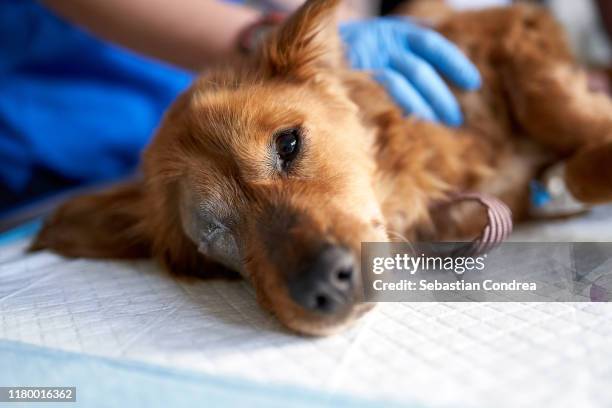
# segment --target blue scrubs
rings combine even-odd
[[[66,180],[70,183],[91,183],[119,178],[133,171],[138,163],[139,154],[150,138],[164,111],[179,92],[187,87],[192,77],[189,73],[141,57],[101,41],[62,20],[33,0],[1,0],[0,5],[0,208],[33,191],[31,186],[43,180]]]

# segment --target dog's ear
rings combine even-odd
[[[283,76],[301,80],[307,80],[314,77],[323,70],[328,70],[337,68],[343,64],[343,53],[339,35],[337,31],[337,17],[340,0],[309,0],[284,22],[285,23],[272,33],[263,45],[261,59],[264,71],[270,76]]]
[[[140,258],[150,256],[151,239],[144,227],[143,219],[146,212],[144,195],[139,181],[122,185],[105,192],[81,196],[68,201],[58,208],[46,221],[31,245],[30,250],[34,251],[48,249],[70,257],[113,258]]]

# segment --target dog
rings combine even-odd
[[[511,208],[515,222],[528,218],[529,182],[548,166],[564,160],[566,185],[577,199],[589,204],[612,202],[612,104],[607,96],[589,91],[584,71],[575,63],[559,26],[545,10],[527,5],[460,13],[448,11],[428,17],[434,28],[459,46],[481,70],[484,86],[477,92],[454,91],[466,116],[465,126],[456,129],[407,117],[368,73],[352,71],[346,64],[334,17],[339,0],[310,0],[266,37],[256,55],[205,73],[172,104],[142,159],[142,177],[109,190],[71,199],[50,216],[31,245],[31,250],[49,249],[70,257],[113,258],[123,259],[153,257],[171,272],[212,278],[236,272],[254,284],[259,302],[290,329],[308,335],[327,335],[344,329],[373,307],[360,299],[362,287],[358,262],[361,242],[393,241],[398,235],[410,240],[458,240],[478,234],[486,220],[481,207],[443,205],[457,192],[470,191],[495,196]]]

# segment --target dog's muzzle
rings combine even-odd
[[[289,293],[293,301],[308,311],[323,314],[332,314],[349,306],[355,302],[355,289],[358,270],[354,255],[348,250],[339,246],[327,246],[319,252],[312,259],[300,273],[288,278]]]

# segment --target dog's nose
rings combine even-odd
[[[353,302],[353,292],[355,276],[355,259],[351,252],[341,247],[334,246],[326,248],[318,254],[308,266],[288,282],[290,296],[298,304],[310,311],[326,314],[331,314],[346,305]]]

